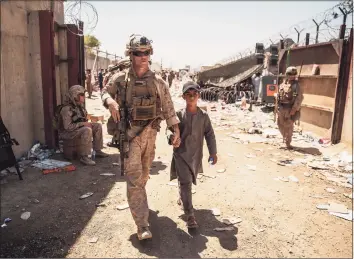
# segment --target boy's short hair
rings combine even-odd
[[[189,81],[187,82],[183,85],[183,91],[182,89],[183,94],[189,90],[191,90],[192,89],[197,91],[200,92],[201,87],[197,84],[195,82]]]

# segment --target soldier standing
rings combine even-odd
[[[149,211],[145,187],[149,177],[150,168],[155,155],[155,142],[160,122],[165,119],[168,127],[173,127],[176,133],[172,141],[174,146],[178,147],[180,143],[180,137],[178,125],[179,121],[175,112],[167,84],[161,77],[155,75],[149,68],[149,61],[150,57],[153,53],[153,49],[150,41],[144,36],[132,34],[128,43],[125,54],[130,57],[132,63],[128,71],[122,71],[114,75],[108,85],[103,89],[102,96],[102,100],[105,107],[108,107],[115,122],[120,121],[119,107],[123,105],[122,100],[125,100],[126,104],[130,111],[130,126],[125,135],[129,142],[129,148],[128,157],[124,163],[124,169],[126,174],[127,186],[127,197],[130,209],[137,228],[137,235],[139,240],[148,239],[152,238],[148,223]],[[116,94],[116,99],[111,98]]]
[[[283,141],[285,142],[288,149],[292,148],[291,144],[294,126],[294,122],[299,119],[300,115],[300,110],[303,99],[303,92],[300,86],[296,77],[297,75],[297,71],[296,67],[288,67],[286,70],[286,79],[279,87],[277,98],[278,98],[278,112],[277,110],[278,118],[278,126],[281,133],[283,137]]]
[[[92,94],[92,88],[91,79],[92,81],[91,75],[91,71],[90,69],[86,69],[86,89],[88,93],[88,98],[91,98]]]

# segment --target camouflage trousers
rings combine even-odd
[[[141,134],[132,139],[130,143],[129,158],[125,159],[124,165],[127,184],[127,197],[130,210],[136,225],[139,227],[145,227],[149,226],[148,220],[149,216],[149,211],[146,191],[145,187],[149,178],[150,168],[154,159],[155,153],[155,145],[157,130],[152,128],[151,126],[147,126]]]
[[[91,82],[86,82],[86,89],[88,93],[89,97],[91,97],[93,89]]]
[[[287,145],[290,145],[292,139],[294,127],[294,122],[290,117],[291,108],[288,108],[280,107],[278,113],[278,121],[277,121],[280,132],[282,135]]]
[[[91,127],[82,127],[76,130],[69,132],[64,132],[60,134],[60,138],[64,140],[72,140],[79,141],[80,146],[79,153],[78,155],[83,156],[87,156],[91,154],[91,149],[97,150],[101,150],[103,148],[103,144],[102,125],[98,123],[91,123]]]

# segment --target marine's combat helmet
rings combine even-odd
[[[67,92],[67,97],[72,101],[70,102],[75,103],[76,100],[78,100],[78,97],[81,93],[81,95],[84,95],[86,90],[85,89],[83,86],[79,85],[74,85],[70,87],[68,93]]]
[[[117,62],[117,66],[120,67],[125,68],[130,66],[130,62],[131,62],[129,57],[124,57],[126,58],[121,59]]]
[[[111,72],[114,67],[115,66],[111,64],[111,65],[108,66],[108,72]]]
[[[285,74],[289,76],[295,76],[297,75],[297,71],[296,67],[292,66],[291,66],[286,69],[286,73]]]
[[[152,42],[153,41],[148,39],[144,36],[139,34],[132,34],[130,37],[129,41],[126,45],[125,55],[128,56],[130,55],[132,51],[143,51],[150,50],[150,54],[153,55],[153,48],[151,44]]]

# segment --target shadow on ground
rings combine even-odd
[[[159,173],[159,171],[164,170],[167,168],[167,165],[166,165],[160,161],[153,161],[151,168],[150,174],[153,175],[158,175]]]
[[[200,258],[206,256],[201,254],[207,249],[208,237],[217,237],[219,240],[221,248],[226,250],[233,251],[237,249],[237,239],[235,235],[239,232],[237,227],[232,231],[218,232],[214,231],[214,228],[219,227],[225,227],[225,225],[221,222],[212,214],[210,210],[196,210],[195,213],[199,228],[188,232],[187,228],[183,229],[178,228],[176,223],[171,219],[165,216],[158,217],[159,212],[150,210],[150,216],[149,220],[153,236],[153,240],[138,241],[136,234],[129,236],[133,246],[138,249],[140,253],[160,258],[164,258],[168,257],[172,258]]]
[[[77,170],[72,172],[62,172],[43,175],[39,169],[28,167],[23,174],[24,181],[19,181],[17,175],[13,174],[6,177],[7,183],[1,186],[1,222],[6,218],[12,219],[8,226],[0,229],[1,239],[1,248],[0,257],[28,257],[32,258],[39,257],[65,257],[69,249],[75,242],[95,212],[97,206],[108,194],[116,181],[125,181],[120,175],[119,168],[111,164],[118,160],[119,155],[115,154],[103,159],[96,159],[97,166],[84,166],[74,160],[73,164],[77,166]],[[25,211],[31,212],[30,219],[23,220],[19,217]],[[93,191],[93,195],[85,199],[79,200],[80,195]],[[115,173],[117,177],[107,176],[100,176],[101,173]],[[59,154],[52,158],[63,160]]]
[[[305,154],[309,154],[317,156],[322,155],[322,153],[318,148],[310,147],[299,147],[293,146],[294,150],[300,153]]]

